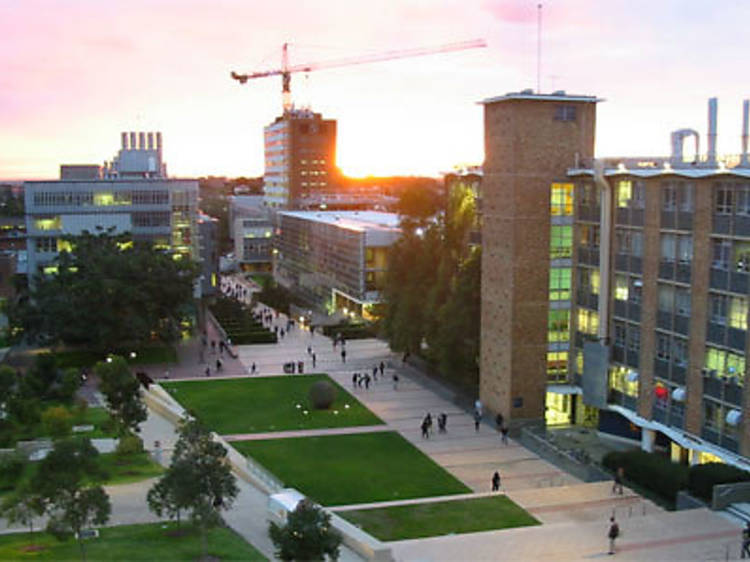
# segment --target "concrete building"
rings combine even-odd
[[[309,302],[369,318],[371,307],[379,301],[386,268],[388,247],[400,237],[399,219],[397,214],[363,211],[339,211],[333,212],[290,211],[278,213],[279,235],[276,242],[278,251],[274,275],[278,282],[294,291]]]
[[[218,293],[219,271],[219,255],[218,246],[219,220],[203,213],[199,211],[197,222],[199,237],[199,259],[201,270],[200,276],[201,296],[206,297],[214,296]]]
[[[322,118],[321,114],[306,110],[297,110],[293,109],[285,112],[270,125],[264,128],[265,165],[264,182],[264,192],[267,205],[272,208],[295,209],[300,208],[300,201],[319,192],[329,191],[338,174],[336,166],[336,121]]]
[[[529,421],[544,422],[547,391],[552,384],[562,397],[573,391],[567,385],[557,386],[567,381],[568,329],[572,267],[572,255],[557,245],[563,242],[572,246],[573,186],[565,172],[577,159],[593,157],[596,97],[573,96],[560,92],[549,95],[539,95],[526,91],[485,100],[485,157],[482,186],[482,244],[480,398],[492,412],[501,412],[513,425]]]
[[[241,269],[245,271],[266,272],[272,272],[273,226],[270,210],[266,206],[263,196],[234,196],[229,198],[229,222],[230,234],[232,238],[235,258]]]
[[[152,134],[138,133],[143,148],[136,147],[136,134],[131,132],[129,144],[123,132],[123,147],[113,161],[102,168],[101,179],[62,179],[58,181],[29,181],[24,184],[28,274],[33,275],[49,267],[59,251],[70,246],[64,237],[78,235],[85,231],[96,233],[111,229],[116,233],[130,232],[135,239],[144,239],[186,257],[197,259],[199,254],[197,223],[196,225],[198,186],[197,180],[170,179],[165,176],[166,166],[161,160],[161,133]]]

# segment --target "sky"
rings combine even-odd
[[[239,85],[229,73],[279,69],[282,44],[288,41],[291,65],[484,38],[487,48],[293,74],[292,93],[295,103],[338,120],[338,164],[346,175],[438,175],[462,163],[481,164],[483,157],[483,99],[537,86],[537,0],[86,0],[0,0],[0,179],[56,179],[61,163],[100,163],[113,158],[120,146],[120,131],[162,131],[169,174],[177,177],[263,175],[263,128],[281,112],[281,78],[272,76]],[[671,130],[687,127],[699,130],[704,151],[708,97],[719,97],[718,152],[736,154],[740,151],[741,100],[750,97],[747,63],[750,53],[750,3],[746,0],[542,0],[540,83],[542,94],[558,90],[604,98],[597,108],[596,155],[667,155]]]

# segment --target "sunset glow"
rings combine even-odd
[[[438,174],[458,163],[483,161],[482,99],[536,86],[536,0],[386,0],[377,3],[343,0],[265,2],[261,0],[193,1],[109,1],[0,0],[0,179],[56,178],[60,163],[100,163],[116,153],[120,131],[159,130],[164,133],[165,159],[173,176],[263,174],[263,128],[281,112],[281,80],[277,75],[240,85],[229,77],[230,70],[242,72],[279,68],[282,43],[289,41],[292,65],[485,37],[489,48],[295,74],[292,79],[293,100],[338,121],[338,165],[346,174]],[[682,1],[611,0],[552,0],[544,2],[541,89],[601,96],[596,148],[599,154],[667,154],[670,131],[684,126],[706,131],[705,99],[719,97],[719,151],[739,152],[740,100],[750,94],[736,70],[742,67],[748,40],[743,24],[750,18],[750,3],[725,0],[695,11]]]

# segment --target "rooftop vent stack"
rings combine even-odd
[[[741,161],[741,166],[746,166],[750,165],[748,157],[748,137],[750,126],[750,100],[743,100],[743,111],[742,134],[741,140],[742,144]]]
[[[154,150],[154,136],[153,132],[149,132],[147,136],[148,142],[148,150]]]
[[[695,141],[695,158],[699,158],[699,133],[692,129],[681,129],[671,132],[671,138],[672,149],[671,158],[671,163],[674,165],[678,165],[684,163],[684,142],[686,137],[693,136]]]
[[[156,132],[156,144],[157,150],[161,151],[162,147],[162,133],[160,132]]]
[[[125,151],[128,147],[128,142],[127,133],[122,131],[121,136],[121,148]]]
[[[135,132],[131,132],[129,133],[130,139],[130,144],[129,149],[133,149],[137,148],[136,141],[136,134]]]
[[[145,132],[139,132],[138,137],[139,135],[139,144],[138,149],[142,150],[146,149],[146,136]]]
[[[716,152],[717,130],[717,97],[713,97],[709,98],[708,125],[708,147],[707,158],[709,166],[716,166]]]

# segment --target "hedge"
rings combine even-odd
[[[667,458],[653,453],[649,453],[641,450],[631,450],[629,451],[614,451],[605,455],[602,461],[603,465],[614,472],[621,466],[624,471],[626,479],[660,496],[671,503],[675,502],[678,491],[687,488],[689,468],[684,465],[672,462]]]
[[[722,463],[708,463],[694,466],[689,470],[688,485],[691,494],[709,503],[712,501],[713,489],[715,485],[750,481],[750,473],[736,467]]]
[[[225,331],[232,343],[238,345],[260,343],[276,343],[277,336],[263,326],[262,322],[255,318],[251,309],[232,299],[220,296],[210,308],[212,313]]]
[[[377,336],[376,330],[371,325],[362,323],[355,324],[345,323],[336,325],[323,327],[323,331],[324,335],[331,337],[341,334],[346,340],[355,339],[364,339],[373,338]]]

